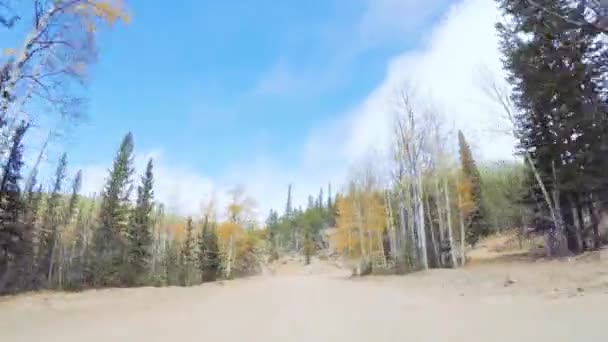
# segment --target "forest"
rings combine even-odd
[[[485,74],[483,90],[498,108],[509,129],[502,133],[513,136],[517,153],[511,161],[477,161],[466,130],[455,130],[449,122],[449,108],[442,112],[416,91],[416,84],[405,84],[395,92],[389,152],[352,165],[349,178],[332,191],[331,183],[310,197],[305,208],[295,204],[289,184],[284,211],[272,210],[263,223],[254,215],[254,202],[239,185],[230,192],[227,208],[219,208],[211,201],[198,218],[184,217],[168,211],[154,196],[154,160],[150,159],[141,177],[134,170],[135,137],[129,132],[122,138],[100,194],[93,197],[80,194],[83,173],[68,174],[68,156],[61,154],[51,179],[40,179],[39,169],[52,141],[50,133],[33,161],[24,161],[24,150],[52,120],[76,120],[86,107],[82,90],[87,69],[95,63],[97,33],[131,20],[122,3],[97,0],[30,0],[23,6],[0,0],[0,30],[11,30],[16,22],[32,19],[30,30],[16,48],[5,48],[0,73],[0,295],[42,289],[81,290],[85,288],[190,285],[257,274],[268,263],[287,255],[301,254],[307,264],[314,255],[358,260],[361,275],[374,272],[405,273],[432,268],[457,268],[467,264],[467,250],[483,238],[498,231],[516,228],[522,240],[531,234],[542,235],[547,256],[558,257],[599,249],[608,239],[601,223],[608,199],[608,123],[608,18],[599,1],[533,0],[495,0],[503,15],[496,24],[506,79]]]

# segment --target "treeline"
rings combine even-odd
[[[53,180],[38,181],[38,171],[54,137],[61,136],[60,129],[49,129],[70,124],[82,115],[86,103],[81,86],[86,84],[86,70],[95,62],[97,53],[95,38],[102,28],[112,26],[118,21],[129,23],[129,16],[120,1],[74,0],[20,1],[18,6],[10,2],[0,0],[0,30],[5,30],[7,35],[25,33],[23,41],[14,48],[6,47],[0,60],[0,166],[2,170],[0,188],[0,294],[47,288],[56,289],[82,289],[92,287],[154,285],[186,285],[249,274],[259,270],[259,254],[264,240],[259,231],[251,230],[250,203],[238,189],[233,192],[224,220],[219,222],[213,202],[206,210],[201,220],[196,222],[165,212],[163,205],[155,202],[153,188],[153,160],[149,161],[141,179],[136,179],[133,163],[133,137],[129,133],[123,140],[100,195],[92,198],[79,195],[83,174],[68,175],[66,155],[60,157]],[[33,135],[46,137],[32,164],[25,166],[23,152],[26,145],[31,148],[36,145]]]
[[[0,163],[2,170],[0,189],[0,293],[44,287],[65,275],[65,264],[57,262],[59,255],[65,252],[58,242],[60,228],[76,220],[85,220],[86,210],[78,210],[80,198],[77,194],[81,179],[80,173],[75,176],[70,196],[64,192],[67,162],[65,156],[60,159],[54,182],[47,190],[36,184],[37,173],[51,137],[58,132],[46,131],[43,122],[59,123],[64,119],[73,120],[81,115],[85,101],[77,87],[85,83],[85,75],[88,67],[94,63],[96,54],[95,36],[99,28],[113,25],[116,21],[128,22],[129,17],[119,2],[78,0],[74,1],[47,1],[31,0],[15,4],[5,1],[0,2],[0,30],[5,30],[6,35],[25,33],[23,41],[15,48],[5,47],[0,62]],[[23,150],[25,134],[35,128],[38,134],[48,136],[27,177],[23,180]]]
[[[337,217],[337,230],[333,237],[337,249],[345,256],[361,260],[363,271],[369,272],[374,268],[404,272],[435,267],[457,267],[466,263],[466,247],[474,245],[483,237],[498,230],[522,227],[523,207],[519,200],[523,193],[524,167],[516,162],[491,164],[478,170],[469,145],[461,131],[458,135],[460,162],[456,163],[440,147],[438,131],[433,132],[438,140],[428,141],[411,140],[406,138],[414,135],[410,130],[415,122],[407,115],[406,121],[397,122],[402,130],[395,130],[402,145],[395,156],[393,173],[395,177],[388,183],[382,181],[384,174],[371,162],[362,164],[351,176],[350,181],[343,195],[336,199]],[[428,134],[430,128],[419,128]],[[437,120],[432,127],[440,128]]]
[[[0,245],[2,249],[0,268],[0,294],[39,289],[60,289],[75,290],[89,288],[139,286],[147,285],[160,286],[174,285],[187,286],[218,279],[251,274],[260,271],[261,252],[264,248],[264,232],[255,229],[247,213],[249,203],[241,189],[234,190],[226,213],[227,219],[218,223],[213,203],[207,208],[199,222],[165,214],[163,204],[155,204],[153,186],[153,159],[148,162],[144,173],[136,183],[133,162],[134,144],[131,132],[124,137],[99,198],[90,198],[79,195],[82,173],[77,172],[70,187],[66,189],[67,161],[65,154],[60,158],[50,189],[44,190],[42,185],[37,184],[35,170],[22,191],[20,183],[22,162],[23,139],[28,127],[24,123],[14,134],[7,161],[4,166],[0,194]]]
[[[266,221],[266,227],[268,242],[270,259],[273,260],[279,257],[279,255],[291,253],[300,253],[304,255],[306,264],[310,263],[311,256],[315,254],[316,251],[327,247],[327,241],[323,237],[321,233],[324,229],[335,226],[336,211],[334,201],[332,195],[331,184],[329,184],[327,191],[327,198],[325,198],[323,188],[321,188],[317,197],[310,195],[308,198],[307,206],[304,210],[300,207],[294,208],[292,201],[292,186],[289,184],[285,211],[281,217],[276,210],[271,210]]]
[[[608,149],[608,48],[605,42],[606,16],[595,2],[552,0],[537,1],[515,0],[497,0],[504,16],[496,26],[501,42],[504,67],[508,75],[506,80],[489,79],[484,90],[501,110],[512,128],[508,133],[518,140],[517,153],[522,161],[478,169],[470,147],[462,131],[456,137],[445,126],[443,117],[428,100],[413,96],[415,88],[404,86],[391,104],[395,117],[390,157],[381,162],[390,165],[389,172],[377,170],[374,161],[363,165],[353,174],[341,200],[336,202],[338,230],[336,237],[337,247],[346,255],[360,258],[367,267],[375,265],[406,271],[436,267],[454,267],[466,263],[466,249],[490,232],[509,227],[530,227],[545,235],[547,255],[563,255],[600,247],[603,239],[599,225],[608,197],[607,155]],[[458,146],[458,159],[449,147]]]

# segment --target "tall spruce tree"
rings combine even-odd
[[[22,289],[25,285],[24,280],[28,279],[28,271],[31,267],[30,262],[32,258],[33,249],[32,245],[33,241],[32,228],[22,223],[20,216],[24,207],[22,202],[19,182],[22,177],[21,173],[23,150],[22,140],[29,127],[29,123],[21,122],[13,134],[7,159],[3,166],[3,171],[0,183],[0,294],[6,293]]]
[[[41,281],[46,281],[48,287],[51,285],[51,280],[53,273],[54,260],[57,252],[58,234],[58,230],[62,220],[60,212],[63,182],[65,182],[67,165],[67,155],[64,153],[59,160],[56,171],[51,192],[47,200],[45,212],[40,233],[40,240],[38,264],[39,270],[39,276]]]
[[[315,203],[314,197],[311,195],[308,196],[307,206],[307,210],[308,210],[312,209],[316,207],[317,203]]]
[[[287,218],[289,218],[291,217],[293,213],[292,200],[292,186],[293,185],[289,184],[288,189],[286,205],[284,216]]]
[[[266,228],[268,232],[268,237],[269,253],[271,261],[279,258],[278,250],[278,242],[280,235],[280,224],[278,214],[277,212],[271,209],[268,217],[266,221]]]
[[[208,282],[215,281],[220,273],[221,260],[220,258],[218,241],[215,229],[209,221],[209,217],[206,215],[203,225],[202,231],[198,243],[199,268],[201,273],[201,278],[202,282]]]
[[[317,203],[316,203],[317,208],[322,209],[324,208],[324,201],[323,188],[320,188],[319,193],[317,199]]]
[[[466,239],[472,246],[482,237],[488,234],[489,228],[485,218],[482,197],[482,193],[481,178],[469,145],[463,133],[459,130],[458,134],[459,146],[459,151],[462,171],[462,175],[470,182],[472,199],[474,208],[467,219],[468,228],[466,234]]]
[[[126,236],[128,227],[130,207],[129,198],[132,187],[133,163],[133,154],[134,144],[132,135],[130,131],[124,138],[118,151],[102,194],[98,220],[98,226],[94,233],[93,239],[94,249],[94,260],[92,269],[94,286],[116,286],[122,284],[122,279],[125,275],[126,269],[124,262],[126,251]]]
[[[332,194],[332,188],[331,183],[328,183],[328,188],[327,205],[328,211],[330,211],[330,213],[333,209]]]
[[[550,197],[543,195],[537,187],[529,197],[534,202],[534,206],[542,209],[538,216],[538,227],[548,227],[553,236],[552,251],[558,253],[564,235],[568,235],[568,246],[572,251],[580,248],[580,228],[575,228],[580,207],[592,207],[598,198],[606,198],[607,180],[604,170],[608,167],[608,158],[604,158],[608,150],[608,114],[605,85],[598,81],[606,78],[606,48],[597,32],[576,26],[558,17],[570,17],[576,14],[571,2],[564,0],[537,0],[539,6],[531,6],[527,1],[497,0],[507,19],[497,25],[509,81],[513,87],[513,99],[518,108],[516,119],[520,151],[530,156]],[[542,222],[550,210],[554,216],[553,222]]]
[[[69,199],[67,208],[64,214],[64,224],[68,224],[74,217],[75,214],[78,207],[79,197],[79,193],[82,186],[82,170],[78,170],[74,179],[72,183],[71,190],[70,198]]]
[[[72,198],[76,198],[73,204],[78,207],[74,210],[76,216],[75,221],[74,234],[73,249],[71,257],[71,264],[66,277],[65,286],[70,289],[82,289],[86,284],[86,271],[85,273],[87,250],[87,236],[88,224],[94,206],[92,203],[88,205],[85,201],[79,201],[75,195],[79,193],[81,185],[81,172],[79,171],[72,185]]]
[[[144,175],[141,179],[141,183],[137,189],[137,197],[136,204],[131,217],[131,224],[129,228],[128,241],[128,254],[130,281],[131,285],[143,284],[149,271],[149,264],[151,260],[151,249],[153,240],[152,233],[152,218],[151,216],[154,204],[153,180],[153,161],[151,158],[147,164],[146,170]]]
[[[193,229],[192,218],[188,217],[186,225],[186,235],[182,247],[180,255],[180,263],[181,267],[180,278],[180,286],[186,286],[191,285],[192,278],[192,274],[194,262],[194,242]]]

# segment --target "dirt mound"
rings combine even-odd
[[[494,234],[482,240],[473,248],[468,250],[466,254],[469,263],[474,263],[495,262],[534,259],[544,255],[544,242],[542,236],[533,235],[528,237],[520,237],[518,230],[514,229]]]

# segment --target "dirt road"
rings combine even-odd
[[[400,277],[377,278],[369,280],[350,280],[344,277],[324,275],[289,275],[285,276],[268,276],[189,288],[154,288],[90,291],[79,294],[38,294],[0,300],[0,341],[91,342],[124,341],[136,342],[173,341],[177,342],[196,341],[349,341],[536,341],[607,341],[608,331],[604,324],[608,298],[602,291],[580,295],[549,297],[535,295],[500,293],[483,295],[471,292],[462,294],[458,288],[440,292],[435,289],[426,290],[414,280],[411,287]]]

